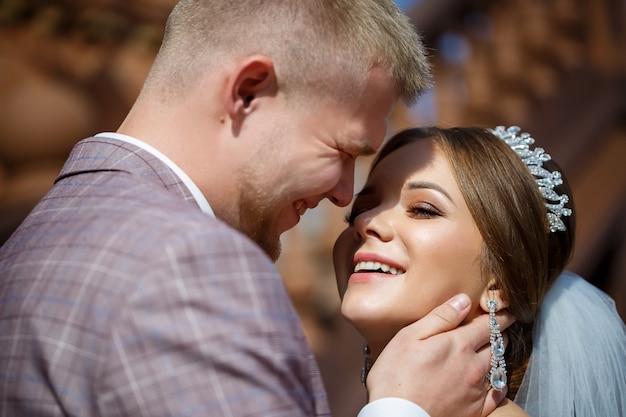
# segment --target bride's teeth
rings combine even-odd
[[[381,270],[385,273],[388,273],[394,275],[399,275],[405,272],[394,267],[390,267],[389,265],[378,262],[372,261],[361,261],[356,264],[354,268],[354,273],[358,272],[362,270],[373,271]]]

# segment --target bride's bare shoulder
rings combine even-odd
[[[506,399],[488,416],[493,417],[495,416],[500,417],[519,417],[526,416],[531,417],[524,410],[512,401],[508,399]]]

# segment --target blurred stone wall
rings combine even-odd
[[[174,2],[161,0],[123,1],[61,1],[0,0],[0,238],[4,241],[35,203],[50,186],[72,146],[81,139],[104,130],[115,130],[137,95],[160,43],[165,19]]]

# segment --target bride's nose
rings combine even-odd
[[[392,239],[394,235],[394,232],[392,224],[389,220],[390,209],[383,209],[379,207],[360,213],[354,220],[354,226],[357,239],[363,241],[369,238],[374,238],[383,241],[388,241]]]

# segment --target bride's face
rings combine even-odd
[[[335,244],[334,257],[338,288],[342,298],[342,313],[371,344],[386,344],[400,328],[423,317],[432,309],[459,292],[467,293],[473,299],[472,316],[478,315],[480,296],[486,285],[481,277],[480,256],[483,241],[444,154],[429,140],[421,140],[406,145],[394,151],[381,161],[370,174],[364,188],[357,196],[350,216],[352,224],[340,236]]]

